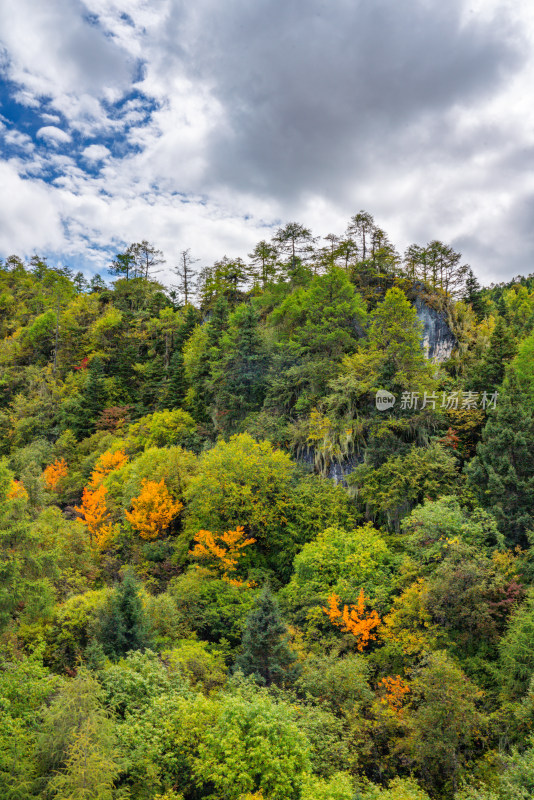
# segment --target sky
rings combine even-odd
[[[58,264],[105,275],[106,265],[130,243],[146,239],[165,252],[164,283],[186,247],[204,266],[225,255],[245,257],[260,239],[269,239],[280,226],[292,220],[311,228],[315,236],[343,233],[351,216],[363,209],[371,213],[399,250],[437,238],[459,250],[484,284],[534,272],[534,5],[524,0],[224,0],[4,0],[0,4],[0,257],[41,255]]]

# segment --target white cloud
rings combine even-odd
[[[69,143],[71,140],[71,136],[65,131],[55,126],[44,126],[38,130],[36,135],[38,138],[42,138],[54,144]]]
[[[29,152],[34,151],[35,146],[30,136],[17,130],[8,130],[4,135],[4,139],[7,144],[17,147]]]
[[[61,120],[60,117],[55,114],[46,113],[42,113],[41,116],[42,120],[50,124],[55,125],[59,124]]]
[[[453,0],[438,8],[423,0],[364,2],[331,1],[327,14],[321,0],[310,0],[306,11],[278,0],[185,3],[181,0],[48,0],[5,0],[0,5],[0,39],[9,57],[2,68],[17,88],[16,100],[30,110],[42,108],[35,149],[31,151],[26,129],[10,132],[7,141],[24,149],[8,164],[18,212],[5,205],[3,248],[22,253],[44,247],[42,229],[22,224],[19,203],[27,203],[29,221],[45,195],[57,252],[105,265],[100,249],[141,238],[152,239],[172,259],[189,245],[205,262],[225,254],[244,254],[279,221],[296,219],[313,228],[316,234],[341,233],[351,215],[366,207],[399,247],[438,238],[462,248],[478,274],[490,279],[532,270],[534,248],[528,220],[534,194],[534,110],[526,102],[534,76],[533,61],[526,50],[534,41],[534,13],[526,0],[512,4],[507,0]],[[114,139],[114,148],[94,143],[95,136]],[[54,185],[40,180],[53,172]]]
[[[95,162],[103,160],[107,158],[110,154],[110,150],[106,147],[102,145],[93,144],[85,148],[82,152],[82,156],[87,160],[91,162]]]

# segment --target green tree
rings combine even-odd
[[[101,636],[101,640],[105,650],[108,654],[116,658],[125,656],[129,651],[143,649],[147,644],[147,624],[142,602],[139,592],[139,585],[131,569],[127,569],[122,581],[117,588],[113,597],[109,611],[103,622]]]
[[[532,454],[534,450],[534,414],[529,388],[520,381],[515,369],[512,369],[498,398],[496,409],[491,412],[482,434],[482,439],[477,448],[477,454],[468,467],[468,476],[471,487],[483,506],[489,509],[494,515],[502,532],[510,543],[526,545],[529,531],[534,530],[534,460]]]
[[[469,382],[470,388],[475,391],[491,393],[497,391],[503,380],[507,365],[518,351],[515,339],[503,318],[499,315],[491,336],[488,349],[481,359],[474,364]]]
[[[228,331],[222,338],[220,345],[220,356],[218,360],[212,359],[211,370],[211,380],[215,394],[215,405],[214,412],[217,428],[226,432],[234,430],[239,421],[252,411],[259,410],[264,398],[266,376],[269,360],[269,356],[258,326],[258,317],[252,305],[245,303],[236,309],[229,319]]]
[[[299,729],[293,710],[287,703],[273,701],[268,694],[261,692],[250,697],[238,694],[225,698],[219,718],[213,727],[206,731],[199,746],[195,769],[197,784],[214,786],[213,797],[217,800],[238,800],[243,793],[261,790],[269,800],[297,800],[300,796],[302,781],[310,772],[309,747],[304,735]]]
[[[531,589],[526,599],[517,607],[512,615],[506,634],[502,639],[499,646],[500,652],[501,680],[504,693],[509,699],[518,700],[525,696],[529,687],[534,671],[534,595]]]
[[[416,310],[401,290],[396,287],[388,290],[384,299],[370,315],[369,342],[369,352],[377,352],[381,354],[378,369],[377,379],[380,386],[394,393],[405,390],[416,391],[431,387],[433,383],[431,366],[424,356],[422,345],[422,324],[417,318]]]
[[[242,651],[236,663],[245,675],[253,675],[259,677],[268,687],[273,683],[280,685],[290,682],[294,675],[290,669],[297,657],[291,652],[287,642],[287,629],[281,618],[277,603],[269,587],[266,587],[258,597],[247,619],[246,627],[243,636]]]
[[[456,790],[461,776],[480,748],[486,720],[479,708],[483,694],[467,677],[445,652],[435,652],[428,656],[425,663],[417,670],[411,683],[412,706],[406,720],[409,734],[401,746],[411,759],[429,788],[451,792]]]
[[[458,465],[455,457],[445,450],[441,444],[437,443],[426,448],[413,446],[405,456],[393,456],[376,469],[365,463],[355,469],[349,477],[348,483],[352,487],[358,503],[368,518],[384,523],[394,530],[398,530],[403,517],[426,498],[435,499],[442,495],[450,494],[458,485]]]
[[[256,284],[259,284],[264,290],[268,283],[276,278],[277,272],[277,266],[276,261],[278,253],[276,247],[263,240],[257,244],[252,252],[248,256],[251,261],[250,274]]]
[[[44,708],[37,750],[40,772],[47,784],[47,792],[61,799],[84,800],[89,797],[98,800],[111,800],[113,784],[119,772],[114,744],[115,734],[113,725],[102,704],[103,692],[97,680],[86,669],[80,669],[75,678],[67,680],[63,687],[49,706]]]

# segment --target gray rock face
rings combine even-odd
[[[456,344],[456,340],[450,328],[445,314],[429,306],[419,297],[414,301],[418,317],[424,325],[423,338],[423,345],[426,357],[441,363],[449,358]]]
[[[345,487],[347,486],[346,477],[350,475],[356,467],[363,462],[363,456],[353,455],[341,461],[334,460],[329,464],[324,476]],[[313,446],[304,450],[298,454],[297,461],[309,468],[312,473],[314,470],[315,458]]]

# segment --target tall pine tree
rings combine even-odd
[[[142,649],[147,645],[148,636],[145,616],[139,591],[139,585],[132,572],[129,568],[125,573],[122,581],[117,588],[109,612],[102,625],[101,639],[105,652],[112,657],[120,658],[130,651]]]
[[[255,602],[248,618],[242,641],[242,652],[237,661],[237,666],[247,675],[254,675],[258,677],[268,686],[273,684],[282,685],[287,683],[295,677],[294,661],[296,657],[291,651],[287,642],[287,629],[281,618],[277,603],[268,586],[265,588]]]
[[[534,411],[528,390],[518,378],[516,371],[512,367],[497,403],[496,409],[491,412],[477,449],[477,455],[469,467],[468,473],[470,482],[482,505],[488,508],[495,516],[502,532],[511,544],[528,545],[528,534],[534,531]]]

